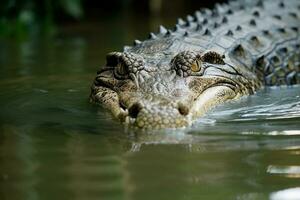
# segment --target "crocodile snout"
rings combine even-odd
[[[182,103],[180,103],[173,105],[148,104],[144,104],[137,102],[131,105],[128,110],[128,114],[131,119],[133,119],[133,124],[141,128],[166,128],[166,127],[170,128],[183,127],[188,125],[188,118],[189,110],[187,106]]]

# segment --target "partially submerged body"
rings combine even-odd
[[[251,94],[264,85],[295,84],[300,82],[300,40],[299,36],[300,16],[300,2],[296,0],[284,1],[275,1],[244,0],[231,2],[227,5],[218,5],[212,10],[197,11],[194,16],[188,16],[186,21],[179,19],[173,30],[167,30],[161,26],[158,34],[151,33],[148,39],[142,42],[136,40],[133,47],[125,47],[123,52],[113,52],[107,55],[107,63],[98,73],[92,86],[90,98],[93,102],[99,103],[111,111],[114,116],[122,121],[141,128],[162,128],[183,127],[189,125],[196,118],[201,116],[214,106],[231,99],[236,99],[241,96]]]

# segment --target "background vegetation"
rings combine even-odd
[[[47,33],[53,33],[55,29],[55,25],[59,18],[70,18],[78,20],[83,16],[82,0],[4,0],[0,5],[0,35],[5,36],[21,36],[30,33],[43,31]]]
[[[101,19],[103,17],[113,18],[116,14],[130,10],[129,12],[135,12],[135,15],[147,15],[152,17],[159,15],[176,15],[177,12],[182,13],[183,10],[187,12],[193,11],[197,8],[205,6],[211,7],[216,1],[207,1],[187,0],[183,1],[179,0],[173,0],[172,2],[165,0],[107,0],[103,1],[83,0],[2,0],[0,6],[0,37],[25,37],[29,35],[43,34],[52,35],[56,32],[57,27],[66,23],[72,22],[79,23],[89,20]]]

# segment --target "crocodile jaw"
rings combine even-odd
[[[206,89],[197,99],[194,103],[191,110],[192,110],[192,118],[194,119],[198,117],[202,116],[212,108],[217,105],[222,103],[228,100],[233,99],[237,96],[234,90],[229,87],[225,86],[214,86],[214,87]]]
[[[182,103],[190,106],[187,116],[179,112],[177,104],[171,103],[164,106],[156,104],[150,104],[146,102],[142,102],[143,108],[139,112],[134,118],[127,115],[125,122],[131,126],[132,126],[144,129],[174,128],[179,128],[188,126],[196,119],[202,116],[215,106],[224,102],[228,100],[233,99],[238,96],[235,91],[231,88],[227,86],[213,86],[203,91],[195,100],[188,102]]]

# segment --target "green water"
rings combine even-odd
[[[128,43],[135,37],[144,35],[152,26],[147,23],[145,30],[137,29],[133,26],[116,28],[123,23],[116,21],[108,31],[104,33],[103,24],[88,24],[82,27],[66,27],[59,36],[53,39],[37,38],[20,43],[13,41],[2,41],[0,48],[0,200],[23,199],[33,200],[40,199],[102,199],[127,200],[154,199],[158,200],[221,199],[251,200],[276,199],[279,191],[290,189],[299,194],[300,178],[300,87],[265,89],[254,95],[219,107],[203,118],[198,120],[192,127],[182,130],[169,130],[146,132],[128,129],[114,120],[100,108],[88,102],[89,88],[96,71],[104,62],[104,55],[111,50],[115,50]],[[293,195],[293,192],[286,192],[285,197]]]

